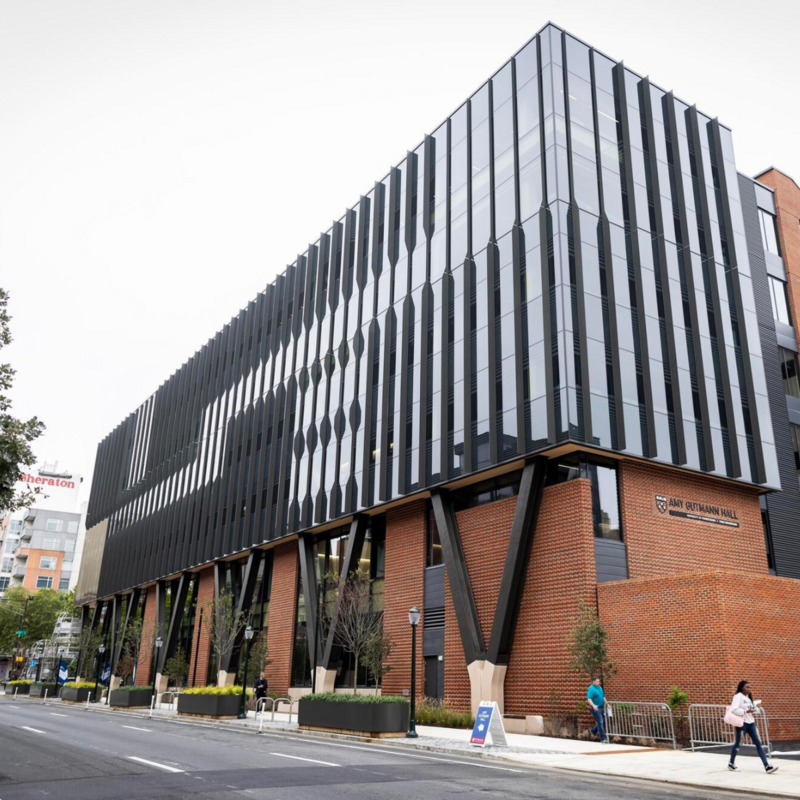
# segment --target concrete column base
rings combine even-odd
[[[156,696],[156,701],[157,703],[161,702],[161,696],[167,689],[168,677],[160,673],[156,673],[154,687],[154,693]]]
[[[477,660],[470,663],[467,667],[470,679],[471,699],[471,706],[473,715],[477,713],[480,702],[485,701],[493,701],[497,702],[500,713],[504,714],[504,683],[508,665],[499,665],[483,660]]]
[[[315,693],[324,693],[333,692],[335,683],[336,673],[337,671],[317,666],[315,672]]]
[[[119,688],[122,679],[115,675],[111,675],[109,683],[109,691],[113,691]]]
[[[234,685],[236,674],[233,672],[227,672],[224,670],[220,670],[218,673],[218,681],[217,685],[221,687]]]

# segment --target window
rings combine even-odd
[[[59,519],[55,519],[49,518],[46,524],[46,530],[49,532],[60,532],[63,527],[63,521]]]
[[[60,550],[60,538],[43,538],[43,544],[42,549],[47,550]]]
[[[769,276],[770,294],[774,319],[788,325],[792,324],[789,308],[786,283],[772,276]]]
[[[79,528],[79,521],[69,521],[68,526],[67,533],[77,533]]]
[[[790,425],[795,465],[798,476],[798,480],[800,483],[800,426],[792,424]]]
[[[37,578],[36,589],[48,589],[52,588],[53,580],[52,576],[41,576]]]
[[[426,560],[426,566],[431,567],[443,564],[442,548],[438,529],[432,507],[429,503],[428,510],[428,516],[426,530],[426,549],[427,553]]]
[[[69,577],[63,577],[59,579],[58,592],[64,592],[69,591],[69,587],[70,579]]]
[[[9,524],[9,528],[8,529],[10,533],[18,533],[22,531],[23,525],[23,520],[11,520]]]
[[[11,579],[7,576],[3,577],[0,577],[0,591],[4,591],[8,588],[10,580]]]
[[[781,369],[785,394],[800,399],[800,380],[798,377],[797,359],[794,353],[783,348],[779,348],[779,353],[781,361]]]
[[[3,557],[0,565],[0,569],[4,572],[10,572],[13,565],[14,559],[10,557]]]
[[[514,472],[490,480],[468,486],[451,493],[453,508],[456,512],[488,503],[518,495],[521,472]]]
[[[617,470],[613,467],[590,463],[588,467],[590,478],[592,482],[592,495],[594,526],[595,537],[618,541],[622,541],[618,497]]]
[[[775,221],[775,216],[759,208],[760,224],[764,249],[776,255],[780,255],[780,250],[778,244]]]
[[[56,569],[57,561],[56,557],[52,556],[41,556],[39,565],[40,569],[52,570]]]
[[[19,539],[7,539],[5,547],[6,552],[11,553],[15,553],[19,546]]]

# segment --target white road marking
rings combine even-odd
[[[276,753],[270,753],[270,755],[308,762],[327,766],[336,767],[341,766],[341,765],[330,762],[296,756],[286,754]]]
[[[34,732],[42,734],[46,734],[46,732],[32,727],[26,726],[21,726],[22,728],[23,729]]]
[[[153,732],[149,729],[145,729],[137,727],[124,725],[121,727],[128,729],[140,731],[145,732]]]
[[[789,756],[800,755],[800,751],[779,751],[773,750],[771,753],[772,756]]]
[[[140,757],[130,756],[128,758],[135,761],[173,773],[182,773],[184,770],[152,761]]]
[[[68,715],[55,712],[48,712],[52,715],[62,717],[68,717]]]
[[[421,755],[417,753],[400,752],[394,748],[366,747],[327,742],[324,746],[339,747],[361,750],[374,753],[377,752],[433,761],[474,767],[519,773],[526,771],[524,770],[509,768],[471,762],[466,762],[443,758]]]

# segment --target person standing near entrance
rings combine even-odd
[[[762,709],[758,707],[761,701],[753,701],[751,686],[747,680],[741,680],[738,685],[729,711],[743,720],[741,727],[735,727],[735,740],[732,748],[728,765],[729,770],[736,771],[735,761],[743,733],[748,735],[755,746],[767,773],[775,773],[779,767],[770,764],[761,742],[753,714],[762,714]]]
[[[587,690],[587,700],[590,706],[590,710],[596,724],[590,729],[589,733],[598,735],[601,743],[608,743],[608,739],[605,732],[604,719],[604,711],[606,702],[600,677],[595,676]]]
[[[260,706],[259,701],[267,696],[268,686],[268,682],[263,673],[256,679],[254,687],[256,702],[256,709],[258,712]]]

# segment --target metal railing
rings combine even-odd
[[[673,749],[677,749],[673,714],[669,706],[664,703],[609,701],[605,705],[606,713],[606,731],[609,737],[613,736],[668,741],[672,743]]]
[[[728,706],[724,705],[696,704],[690,704],[689,709],[690,744],[692,752],[698,747],[708,747],[731,746],[734,741],[736,728],[726,723],[724,717]],[[759,706],[760,712],[753,715],[759,735],[766,752],[771,754],[771,747],[769,733],[768,715],[763,706]]]
[[[160,694],[159,705],[167,702],[170,709],[174,709],[175,698],[182,694],[180,689],[173,691],[166,691]],[[170,699],[166,702],[164,699],[166,695],[170,695]]]
[[[293,707],[296,700],[287,696],[288,697],[272,698],[268,697],[264,698],[260,698],[257,702],[256,713],[259,718],[259,733],[261,733],[263,728],[264,712],[264,707],[268,701],[271,703],[271,722],[275,721],[276,704],[282,702],[289,703],[289,725],[292,721]]]

